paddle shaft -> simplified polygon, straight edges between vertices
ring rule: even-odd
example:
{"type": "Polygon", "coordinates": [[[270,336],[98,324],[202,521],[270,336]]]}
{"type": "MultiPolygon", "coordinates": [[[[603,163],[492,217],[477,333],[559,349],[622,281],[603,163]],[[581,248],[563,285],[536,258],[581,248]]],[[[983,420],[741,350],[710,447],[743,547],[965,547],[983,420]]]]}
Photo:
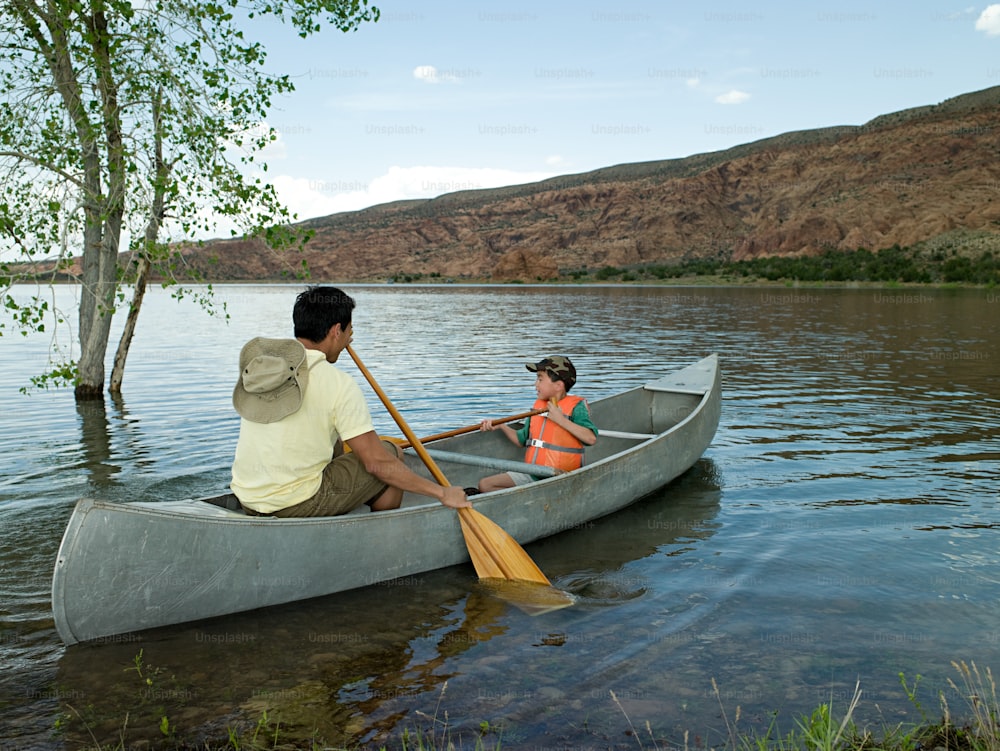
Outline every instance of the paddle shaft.
{"type": "MultiPolygon", "coordinates": [[[[426,443],[444,439],[480,430],[480,424],[469,426],[451,430],[425,437],[419,440],[423,443],[426,443]]],[[[527,419],[535,415],[544,413],[548,410],[533,410],[506,417],[492,420],[492,424],[497,425],[510,422],[527,419]]],[[[403,449],[411,447],[411,443],[408,441],[397,444],[403,449]]]]}
{"type": "Polygon", "coordinates": [[[427,452],[420,440],[415,434],[375,380],[373,376],[360,360],[349,344],[347,350],[355,363],[406,437],[412,447],[439,484],[445,487],[449,487],[450,483],[427,452]]]}

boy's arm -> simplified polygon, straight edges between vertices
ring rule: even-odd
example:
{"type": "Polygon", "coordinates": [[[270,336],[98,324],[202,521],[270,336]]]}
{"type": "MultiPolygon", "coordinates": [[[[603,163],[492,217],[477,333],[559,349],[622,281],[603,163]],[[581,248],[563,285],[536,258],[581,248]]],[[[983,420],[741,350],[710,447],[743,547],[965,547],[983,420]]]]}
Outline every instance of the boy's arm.
{"type": "Polygon", "coordinates": [[[516,431],[505,424],[499,426],[507,438],[514,444],[521,447],[523,444],[516,431]]]}
{"type": "Polygon", "coordinates": [[[574,409],[571,417],[566,415],[552,404],[548,413],[549,418],[558,425],[568,431],[585,445],[595,445],[597,438],[597,430],[589,419],[589,413],[584,402],[580,402],[574,409]],[[571,418],[577,417],[581,408],[587,416],[586,421],[589,425],[580,424],[571,418]]]}
{"type": "Polygon", "coordinates": [[[514,444],[523,447],[524,443],[518,433],[511,428],[506,424],[494,424],[491,419],[486,419],[481,422],[480,431],[488,431],[499,430],[514,444]]]}

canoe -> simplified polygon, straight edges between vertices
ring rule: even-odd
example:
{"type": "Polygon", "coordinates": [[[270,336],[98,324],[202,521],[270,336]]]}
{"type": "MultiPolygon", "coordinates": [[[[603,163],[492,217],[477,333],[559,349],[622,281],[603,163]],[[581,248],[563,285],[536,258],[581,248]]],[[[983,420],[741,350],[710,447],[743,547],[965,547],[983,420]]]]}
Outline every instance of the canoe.
{"type": "MultiPolygon", "coordinates": [[[[109,502],[83,498],[75,506],[58,551],[52,583],[52,605],[56,630],[66,645],[333,594],[470,561],[456,512],[424,497],[406,494],[401,509],[372,513],[365,507],[344,516],[289,519],[245,515],[232,495],[176,501],[109,502]]],[[[582,469],[551,476],[530,484],[472,497],[474,507],[522,544],[573,529],[625,507],[684,473],[700,458],[713,439],[720,418],[721,397],[719,361],[715,354],[640,386],[590,403],[600,435],[596,445],[587,448],[582,469]]],[[[450,483],[469,487],[485,474],[523,468],[521,451],[497,432],[471,432],[427,444],[450,483]]],[[[430,476],[409,449],[405,459],[414,471],[430,476]]]]}

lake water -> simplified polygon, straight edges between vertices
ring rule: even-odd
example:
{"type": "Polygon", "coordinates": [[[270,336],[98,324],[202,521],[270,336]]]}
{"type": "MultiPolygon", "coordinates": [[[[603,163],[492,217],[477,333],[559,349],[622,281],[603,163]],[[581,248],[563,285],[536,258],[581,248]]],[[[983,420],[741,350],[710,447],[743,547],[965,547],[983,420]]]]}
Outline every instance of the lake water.
{"type": "MultiPolygon", "coordinates": [[[[161,742],[164,715],[169,733],[193,743],[267,720],[280,723],[279,741],[378,746],[409,728],[472,747],[483,722],[505,748],[627,748],[721,742],[739,710],[738,728],[793,730],[795,718],[828,701],[840,712],[859,681],[863,696],[855,717],[876,727],[921,720],[899,679],[921,679],[918,700],[931,719],[940,717],[939,691],[957,714],[967,707],[952,660],[1000,669],[1000,295],[990,290],[600,287],[349,286],[357,301],[354,348],[419,435],[427,435],[528,409],[535,395],[523,362],[551,354],[570,354],[581,374],[575,392],[594,400],[718,352],[723,370],[723,412],[716,440],[694,468],[665,489],[618,514],[525,548],[556,585],[580,595],[576,606],[533,618],[480,590],[470,564],[303,603],[64,648],[53,629],[49,587],[58,544],[76,499],[89,496],[120,501],[196,497],[224,490],[239,423],[229,403],[239,349],[252,335],[290,336],[290,304],[300,287],[247,285],[216,288],[233,318],[227,323],[155,288],[140,319],[120,400],[76,405],[70,390],[21,394],[17,390],[45,367],[50,336],[4,336],[0,348],[2,478],[0,489],[0,749],[75,749],[87,744],[161,742]]],[[[372,394],[370,401],[379,432],[397,433],[372,394]]],[[[66,286],[56,298],[71,310],[76,290],[66,286]]],[[[72,333],[60,330],[57,341],[69,348],[72,333]]]]}

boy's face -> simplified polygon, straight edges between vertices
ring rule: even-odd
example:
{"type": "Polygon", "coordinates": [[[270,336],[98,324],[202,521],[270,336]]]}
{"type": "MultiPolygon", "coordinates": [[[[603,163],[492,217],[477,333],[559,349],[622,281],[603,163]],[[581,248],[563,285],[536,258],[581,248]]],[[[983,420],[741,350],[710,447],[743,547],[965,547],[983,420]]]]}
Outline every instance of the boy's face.
{"type": "Polygon", "coordinates": [[[565,390],[564,385],[561,380],[553,380],[548,372],[539,370],[536,374],[535,388],[539,399],[547,401],[553,398],[560,398],[565,395],[565,390]]]}

